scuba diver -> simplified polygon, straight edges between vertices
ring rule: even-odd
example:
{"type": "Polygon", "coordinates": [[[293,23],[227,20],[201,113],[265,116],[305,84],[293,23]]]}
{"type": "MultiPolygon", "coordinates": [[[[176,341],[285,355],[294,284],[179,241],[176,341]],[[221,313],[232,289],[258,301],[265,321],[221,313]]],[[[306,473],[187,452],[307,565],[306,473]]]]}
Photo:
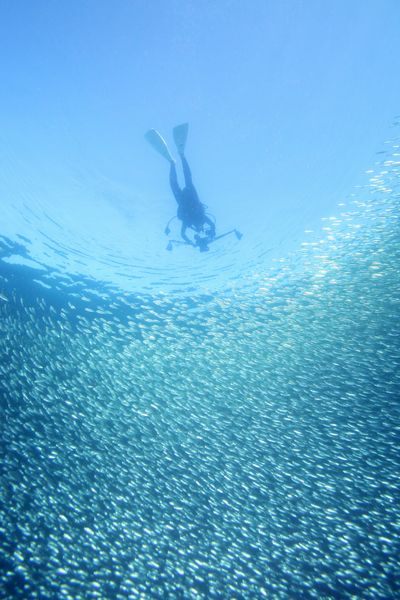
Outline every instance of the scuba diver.
{"type": "Polygon", "coordinates": [[[170,171],[169,178],[171,189],[178,205],[177,215],[170,219],[165,229],[166,235],[170,233],[169,225],[173,219],[178,218],[182,223],[180,232],[183,241],[177,240],[170,240],[166,249],[172,250],[174,244],[187,244],[199,248],[200,252],[208,251],[210,243],[234,232],[239,240],[243,236],[235,229],[217,237],[214,221],[205,213],[206,206],[200,202],[197,192],[193,184],[190,168],[184,154],[185,147],[188,131],[188,123],[176,126],[173,130],[173,137],[181,160],[185,182],[185,187],[181,189],[178,183],[175,160],[170,153],[165,141],[157,131],[153,129],[147,132],[145,136],[147,140],[170,164],[170,171]],[[186,234],[187,228],[195,231],[193,242],[186,234]]]}
{"type": "Polygon", "coordinates": [[[170,185],[173,193],[178,205],[177,218],[182,221],[181,232],[182,239],[187,243],[196,246],[186,235],[186,229],[189,228],[197,232],[194,239],[198,242],[200,238],[199,233],[204,232],[209,241],[212,241],[215,236],[215,225],[211,219],[205,214],[205,206],[200,201],[196,190],[193,184],[190,169],[182,150],[180,154],[183,170],[185,182],[185,187],[181,190],[178,184],[176,167],[174,159],[170,164],[170,185]]]}

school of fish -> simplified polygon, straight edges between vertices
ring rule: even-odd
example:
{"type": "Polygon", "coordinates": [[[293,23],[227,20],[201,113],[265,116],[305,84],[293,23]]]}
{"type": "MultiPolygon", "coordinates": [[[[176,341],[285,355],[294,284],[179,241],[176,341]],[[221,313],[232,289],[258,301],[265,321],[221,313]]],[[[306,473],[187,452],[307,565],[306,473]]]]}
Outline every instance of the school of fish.
{"type": "Polygon", "coordinates": [[[399,436],[400,410],[400,253],[399,203],[400,145],[397,141],[371,175],[370,181],[335,216],[324,220],[322,235],[306,234],[300,251],[280,263],[273,273],[258,274],[250,284],[207,297],[163,294],[107,298],[100,308],[70,297],[62,308],[38,295],[22,296],[9,275],[0,278],[0,376],[2,469],[0,511],[0,596],[6,598],[116,599],[179,598],[395,598],[400,592],[399,436]]]}

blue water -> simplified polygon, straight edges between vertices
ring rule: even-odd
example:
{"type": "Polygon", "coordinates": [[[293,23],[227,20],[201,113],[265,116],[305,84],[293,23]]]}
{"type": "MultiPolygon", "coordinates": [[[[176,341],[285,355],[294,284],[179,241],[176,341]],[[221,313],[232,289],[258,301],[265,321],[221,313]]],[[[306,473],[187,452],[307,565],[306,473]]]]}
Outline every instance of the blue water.
{"type": "Polygon", "coordinates": [[[16,598],[394,598],[399,596],[399,516],[400,281],[399,208],[400,143],[393,138],[369,174],[369,182],[356,190],[312,233],[303,233],[286,253],[276,244],[271,251],[259,230],[242,246],[230,239],[208,256],[166,253],[161,244],[155,266],[133,246],[135,265],[130,265],[123,240],[113,255],[112,234],[101,251],[97,240],[78,236],[61,217],[59,222],[31,200],[9,204],[0,243],[0,365],[2,477],[0,507],[1,597],[16,598]]]}
{"type": "Polygon", "coordinates": [[[399,121],[400,73],[399,1],[359,2],[202,0],[118,1],[101,0],[16,2],[3,0],[0,13],[0,599],[236,599],[346,598],[387,599],[400,597],[399,423],[400,373],[399,121]],[[177,208],[168,183],[169,164],[145,141],[144,132],[156,127],[177,159],[171,128],[188,121],[189,134],[185,151],[199,196],[216,220],[217,235],[236,228],[244,234],[241,240],[232,235],[212,244],[207,254],[179,245],[167,252],[168,240],[179,238],[179,222],[173,221],[169,238],[163,230],[177,208]]]}

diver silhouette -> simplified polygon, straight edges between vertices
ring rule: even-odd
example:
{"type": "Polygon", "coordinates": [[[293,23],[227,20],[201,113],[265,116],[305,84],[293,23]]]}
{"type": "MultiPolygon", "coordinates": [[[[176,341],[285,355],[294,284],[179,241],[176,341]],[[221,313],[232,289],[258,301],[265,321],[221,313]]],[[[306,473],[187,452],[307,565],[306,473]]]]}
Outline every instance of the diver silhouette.
{"type": "MultiPolygon", "coordinates": [[[[189,228],[197,232],[196,234],[205,233],[208,242],[211,242],[215,237],[215,225],[205,212],[205,206],[200,201],[196,190],[193,184],[191,172],[187,161],[182,151],[180,154],[185,182],[185,186],[182,190],[178,184],[175,160],[172,160],[170,166],[170,185],[173,193],[178,205],[177,218],[182,222],[181,231],[181,237],[187,243],[193,245],[199,245],[199,239],[203,239],[199,235],[195,236],[196,243],[192,242],[186,235],[186,229],[189,228]]],[[[206,244],[203,248],[206,249],[206,244]]]]}
{"type": "Polygon", "coordinates": [[[206,213],[206,206],[200,201],[196,190],[193,184],[191,170],[184,154],[188,130],[188,123],[176,126],[173,130],[173,137],[181,160],[185,183],[183,188],[179,187],[175,160],[171,154],[165,141],[159,133],[153,129],[148,131],[145,136],[147,140],[153,147],[158,152],[170,162],[170,171],[169,178],[171,189],[178,205],[177,215],[170,219],[165,229],[166,235],[170,233],[169,225],[173,219],[178,218],[182,223],[180,232],[183,242],[178,240],[170,240],[166,249],[172,250],[174,244],[188,244],[199,248],[200,252],[208,251],[210,243],[234,232],[237,238],[241,240],[242,234],[235,229],[217,237],[215,223],[206,213]],[[195,233],[193,241],[186,234],[186,229],[192,229],[195,233]]]}

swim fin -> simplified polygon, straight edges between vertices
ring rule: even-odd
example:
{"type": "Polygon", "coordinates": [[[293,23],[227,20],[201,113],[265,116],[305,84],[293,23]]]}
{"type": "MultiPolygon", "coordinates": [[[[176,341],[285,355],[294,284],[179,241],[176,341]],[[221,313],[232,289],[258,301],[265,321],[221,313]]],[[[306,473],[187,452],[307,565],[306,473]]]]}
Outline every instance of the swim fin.
{"type": "Polygon", "coordinates": [[[173,137],[178,151],[180,155],[183,155],[184,153],[188,132],[189,127],[188,123],[184,123],[173,128],[173,137]]]}
{"type": "Polygon", "coordinates": [[[167,160],[172,163],[174,159],[171,154],[165,141],[158,131],[151,129],[145,135],[146,140],[148,141],[153,148],[167,160]]]}

